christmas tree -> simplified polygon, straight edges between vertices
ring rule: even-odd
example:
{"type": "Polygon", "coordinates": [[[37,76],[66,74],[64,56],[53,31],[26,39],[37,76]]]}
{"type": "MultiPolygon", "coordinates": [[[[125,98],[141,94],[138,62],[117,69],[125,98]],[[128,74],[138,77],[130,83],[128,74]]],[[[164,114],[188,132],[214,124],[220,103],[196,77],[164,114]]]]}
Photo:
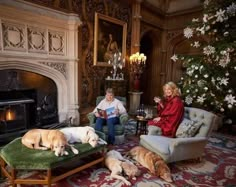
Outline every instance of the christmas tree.
{"type": "Polygon", "coordinates": [[[235,113],[236,103],[235,90],[236,92],[236,63],[235,59],[236,55],[236,20],[235,16],[236,12],[236,5],[234,0],[206,0],[203,2],[204,8],[202,18],[194,18],[191,23],[184,30],[184,36],[191,42],[191,47],[198,48],[200,52],[198,55],[178,55],[175,54],[170,58],[174,61],[181,60],[186,71],[179,84],[181,89],[183,98],[187,106],[192,106],[202,108],[217,114],[221,113],[228,118],[233,117],[233,113],[235,113]]]}

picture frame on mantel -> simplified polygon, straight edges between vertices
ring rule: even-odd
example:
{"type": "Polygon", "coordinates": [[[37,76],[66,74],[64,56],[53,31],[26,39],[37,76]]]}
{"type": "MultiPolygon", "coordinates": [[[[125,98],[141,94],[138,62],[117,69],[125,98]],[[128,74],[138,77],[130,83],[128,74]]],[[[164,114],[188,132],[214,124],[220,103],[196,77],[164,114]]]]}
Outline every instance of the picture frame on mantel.
{"type": "Polygon", "coordinates": [[[95,15],[94,36],[94,65],[97,66],[113,66],[107,62],[112,58],[112,54],[113,56],[115,52],[121,52],[121,59],[125,58],[126,54],[126,45],[127,27],[127,23],[125,22],[109,16],[101,14],[96,12],[95,15]]]}

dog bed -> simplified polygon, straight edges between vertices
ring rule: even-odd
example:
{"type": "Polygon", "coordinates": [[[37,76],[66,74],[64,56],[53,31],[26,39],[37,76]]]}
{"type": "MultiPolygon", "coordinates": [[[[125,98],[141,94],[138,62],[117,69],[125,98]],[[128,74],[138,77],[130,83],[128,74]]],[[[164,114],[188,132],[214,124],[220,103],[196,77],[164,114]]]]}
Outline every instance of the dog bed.
{"type": "MultiPolygon", "coordinates": [[[[25,146],[21,143],[21,138],[17,138],[6,145],[2,148],[0,153],[2,174],[6,176],[13,187],[17,184],[46,184],[50,187],[52,183],[54,183],[75,173],[99,163],[103,162],[105,157],[106,147],[105,145],[99,145],[94,148],[88,143],[84,144],[78,143],[74,144],[74,147],[79,150],[79,154],[75,155],[72,151],[68,149],[69,155],[59,157],[55,156],[54,152],[50,151],[51,150],[46,151],[30,149],[25,146]],[[42,179],[26,178],[21,178],[20,172],[24,170],[31,171],[40,171],[40,176],[43,175],[42,179]]],[[[96,132],[102,139],[106,138],[104,134],[100,132],[96,132]]]]}

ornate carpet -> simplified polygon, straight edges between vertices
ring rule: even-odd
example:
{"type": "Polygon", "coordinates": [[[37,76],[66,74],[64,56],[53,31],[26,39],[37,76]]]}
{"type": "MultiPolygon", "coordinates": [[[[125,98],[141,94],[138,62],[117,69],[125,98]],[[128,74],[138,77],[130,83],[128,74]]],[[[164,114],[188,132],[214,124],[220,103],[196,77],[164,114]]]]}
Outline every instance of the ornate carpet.
{"type": "MultiPolygon", "coordinates": [[[[217,133],[213,133],[205,149],[205,153],[201,162],[196,162],[193,160],[183,161],[169,164],[174,182],[170,183],[166,182],[155,176],[153,176],[142,166],[138,165],[142,173],[136,180],[130,180],[133,187],[173,187],[177,186],[184,187],[231,187],[236,186],[236,137],[224,135],[217,133]]],[[[119,180],[108,177],[111,174],[107,168],[97,165],[73,175],[51,186],[56,187],[123,187],[126,185],[119,180]]],[[[113,148],[123,154],[138,144],[139,138],[131,133],[126,133],[126,142],[122,145],[117,145],[113,148]]],[[[0,185],[1,187],[5,187],[9,186],[7,182],[3,181],[0,185]]],[[[34,172],[29,173],[25,173],[25,177],[38,174],[34,172]]],[[[28,187],[33,186],[41,186],[39,185],[27,185],[28,187]]],[[[132,128],[128,130],[132,130],[132,128]]]]}

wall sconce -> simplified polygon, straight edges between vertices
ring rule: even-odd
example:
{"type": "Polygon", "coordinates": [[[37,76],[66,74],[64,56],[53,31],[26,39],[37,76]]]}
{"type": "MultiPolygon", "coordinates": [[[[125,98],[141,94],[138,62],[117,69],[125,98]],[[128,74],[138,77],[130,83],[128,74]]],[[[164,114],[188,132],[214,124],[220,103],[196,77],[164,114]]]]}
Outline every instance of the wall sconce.
{"type": "Polygon", "coordinates": [[[131,55],[130,57],[131,73],[132,74],[133,74],[134,83],[133,88],[134,90],[139,91],[140,89],[140,82],[141,74],[143,73],[146,63],[147,57],[142,53],[137,52],[137,53],[131,55]]]}

